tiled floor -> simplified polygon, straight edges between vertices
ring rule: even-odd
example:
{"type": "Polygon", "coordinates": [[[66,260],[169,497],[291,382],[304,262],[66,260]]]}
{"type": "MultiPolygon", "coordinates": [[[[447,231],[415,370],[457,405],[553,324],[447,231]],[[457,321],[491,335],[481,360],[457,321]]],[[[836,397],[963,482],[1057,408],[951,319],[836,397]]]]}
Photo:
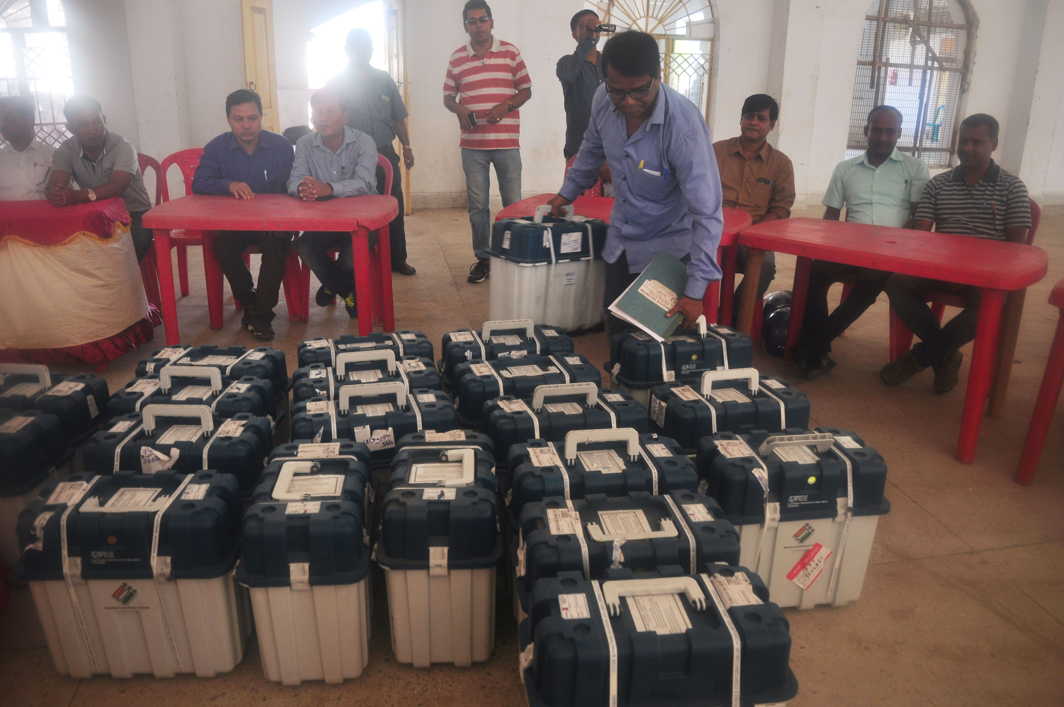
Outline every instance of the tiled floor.
{"type": "MultiPolygon", "coordinates": [[[[837,343],[834,353],[839,365],[830,376],[802,386],[812,399],[814,424],[854,428],[888,460],[891,513],[881,522],[863,596],[856,605],[841,609],[789,610],[793,643],[791,662],[801,686],[793,705],[1064,705],[1064,512],[1064,418],[1055,423],[1035,486],[1023,489],[1011,481],[1058,313],[1045,303],[1052,283],[1064,276],[1064,210],[1047,209],[1037,243],[1050,253],[1050,275],[1029,291],[1008,403],[1000,416],[985,423],[976,463],[964,466],[952,458],[964,390],[936,398],[927,374],[896,390],[882,388],[876,374],[885,357],[887,325],[885,297],[837,343]]],[[[490,663],[465,670],[445,667],[417,670],[396,664],[390,653],[383,599],[378,590],[371,661],[365,676],[338,687],[309,682],[298,689],[282,687],[264,681],[253,642],[242,665],[230,675],[214,679],[71,680],[55,674],[26,590],[20,590],[0,623],[0,700],[4,705],[230,704],[521,705],[523,698],[516,672],[516,645],[509,613],[500,608],[497,650],[490,663]]],[[[436,343],[447,329],[479,324],[487,315],[487,285],[469,286],[464,279],[471,260],[464,211],[422,212],[408,219],[411,260],[419,275],[395,280],[398,325],[424,331],[436,343]]],[[[178,303],[185,343],[253,344],[230,307],[223,331],[209,331],[198,254],[192,259],[194,294],[178,303]]],[[[282,307],[276,345],[287,352],[291,368],[298,341],[311,336],[332,336],[351,330],[343,308],[313,310],[310,324],[288,324],[282,307]]],[[[148,347],[115,363],[106,374],[112,387],[124,383],[148,347]]],[[[602,335],[578,339],[579,350],[599,363],[606,358],[602,335]]],[[[775,286],[788,289],[794,260],[782,256],[775,286]]],[[[760,356],[758,366],[786,377],[791,372],[779,359],[760,356]]]]}

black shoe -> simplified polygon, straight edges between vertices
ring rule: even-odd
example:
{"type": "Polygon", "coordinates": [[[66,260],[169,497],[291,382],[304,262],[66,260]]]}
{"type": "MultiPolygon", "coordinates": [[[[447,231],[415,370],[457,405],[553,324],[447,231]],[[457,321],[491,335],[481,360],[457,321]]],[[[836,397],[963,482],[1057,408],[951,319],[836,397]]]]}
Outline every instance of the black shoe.
{"type": "Polygon", "coordinates": [[[350,293],[343,298],[343,302],[346,310],[349,316],[349,318],[354,319],[358,317],[356,302],[354,294],[350,293]]]}
{"type": "Polygon", "coordinates": [[[911,349],[898,359],[884,366],[880,372],[881,382],[890,387],[901,385],[928,367],[918,360],[911,349]]]}
{"type": "Polygon", "coordinates": [[[392,270],[394,272],[406,276],[412,276],[416,274],[416,269],[407,262],[402,263],[397,265],[393,265],[392,270]]]}
{"type": "Polygon", "coordinates": [[[251,327],[252,317],[250,309],[247,307],[242,307],[241,328],[251,331],[251,327]]]}
{"type": "Polygon", "coordinates": [[[959,374],[963,356],[959,351],[953,351],[942,364],[933,366],[934,374],[933,390],[936,394],[943,395],[953,390],[956,386],[959,380],[959,374]]]}
{"type": "Polygon", "coordinates": [[[474,284],[480,283],[488,279],[490,275],[490,260],[486,259],[478,259],[470,268],[467,282],[474,284]]]}
{"type": "Polygon", "coordinates": [[[803,377],[807,380],[813,380],[824,375],[832,370],[837,364],[829,355],[825,354],[824,355],[807,359],[801,363],[801,369],[803,377]]]}
{"type": "Polygon", "coordinates": [[[270,323],[262,320],[252,320],[247,327],[254,338],[261,341],[272,341],[275,337],[275,333],[270,323]]]}
{"type": "Polygon", "coordinates": [[[315,303],[320,307],[327,307],[334,304],[336,295],[323,286],[320,286],[315,295],[315,303]]]}

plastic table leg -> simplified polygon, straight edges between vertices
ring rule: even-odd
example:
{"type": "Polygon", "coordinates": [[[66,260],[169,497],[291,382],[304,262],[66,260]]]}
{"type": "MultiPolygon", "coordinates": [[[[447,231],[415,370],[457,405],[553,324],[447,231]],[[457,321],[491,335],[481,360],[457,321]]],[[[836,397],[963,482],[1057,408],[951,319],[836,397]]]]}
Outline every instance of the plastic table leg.
{"type": "Polygon", "coordinates": [[[810,258],[798,257],[796,261],[796,266],[793,283],[791,307],[787,340],[785,350],[785,356],[789,359],[798,345],[808,297],[809,282],[812,262],[810,258]]]}
{"type": "Polygon", "coordinates": [[[757,293],[762,265],[765,257],[765,252],[758,249],[750,248],[744,275],[744,281],[746,285],[743,289],[743,295],[740,305],[739,321],[737,325],[739,330],[748,335],[752,335],[754,316],[754,310],[756,305],[757,293]]]}
{"type": "Polygon", "coordinates": [[[386,332],[391,332],[395,330],[394,302],[393,297],[393,284],[390,247],[390,230],[386,227],[377,231],[378,273],[379,271],[377,298],[378,311],[380,315],[382,330],[386,332]]]}
{"type": "Polygon", "coordinates": [[[1021,458],[1014,478],[1019,484],[1026,485],[1032,483],[1038,465],[1064,380],[1064,312],[1061,312],[1048,360],[1031,419],[1021,458]]]}
{"type": "Polygon", "coordinates": [[[974,459],[980,430],[991,385],[998,347],[997,340],[1000,328],[1002,312],[1006,293],[1000,290],[982,289],[980,295],[980,301],[977,330],[964,405],[960,432],[957,445],[956,456],[962,463],[971,463],[974,459]]]}
{"type": "Polygon", "coordinates": [[[169,230],[156,230],[154,241],[157,274],[159,285],[160,301],[165,334],[165,338],[167,346],[174,346],[179,344],[180,336],[176,306],[170,250],[172,246],[172,240],[169,230]]]}
{"type": "Polygon", "coordinates": [[[359,336],[367,336],[372,332],[373,324],[374,301],[371,270],[372,266],[370,259],[369,232],[363,229],[359,229],[352,232],[352,243],[354,274],[354,288],[359,311],[358,322],[359,336]]]}

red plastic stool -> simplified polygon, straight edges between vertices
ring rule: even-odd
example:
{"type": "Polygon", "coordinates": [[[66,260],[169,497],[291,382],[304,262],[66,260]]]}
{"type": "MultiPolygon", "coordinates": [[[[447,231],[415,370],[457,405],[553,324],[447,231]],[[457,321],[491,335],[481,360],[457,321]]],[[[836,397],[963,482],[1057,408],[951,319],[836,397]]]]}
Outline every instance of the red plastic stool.
{"type": "Polygon", "coordinates": [[[1018,483],[1025,485],[1032,483],[1038,465],[1064,380],[1064,280],[1060,280],[1055,286],[1048,301],[1060,310],[1057,327],[1040,389],[1036,401],[1023,451],[1016,474],[1015,479],[1018,483]]]}

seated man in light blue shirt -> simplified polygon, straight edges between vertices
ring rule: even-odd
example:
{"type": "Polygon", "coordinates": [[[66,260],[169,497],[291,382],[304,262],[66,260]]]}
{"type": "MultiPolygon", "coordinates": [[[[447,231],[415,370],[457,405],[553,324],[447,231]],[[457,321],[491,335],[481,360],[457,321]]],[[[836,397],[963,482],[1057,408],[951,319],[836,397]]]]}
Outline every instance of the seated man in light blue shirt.
{"type": "MultiPolygon", "coordinates": [[[[722,195],[716,159],[710,135],[699,108],[660,81],[660,55],[656,39],[645,33],[629,31],[615,35],[604,46],[601,58],[606,80],[593,97],[590,122],[575,160],[560,191],[550,202],[556,214],[596,181],[601,163],[607,162],[613,175],[616,198],[603,256],[607,264],[606,305],[616,299],[658,252],[667,252],[679,258],[688,258],[688,278],[683,295],[666,316],[680,311],[689,326],[703,313],[702,300],[707,285],[721,276],[716,257],[722,230],[722,195]]],[[[612,334],[624,325],[612,317],[606,323],[612,334]]]]}
{"type": "MultiPolygon", "coordinates": [[[[868,141],[867,151],[836,166],[823,201],[826,208],[823,219],[838,220],[845,206],[847,222],[906,228],[930,175],[925,162],[899,151],[895,146],[901,134],[902,114],[893,106],[881,105],[870,110],[864,131],[868,141]]],[[[832,340],[843,332],[871,306],[882,291],[890,273],[825,261],[814,261],[811,268],[807,305],[796,359],[806,378],[816,378],[836,365],[829,355],[832,340]],[[840,281],[853,282],[853,290],[829,316],[827,296],[831,284],[840,281]]]]}
{"type": "MultiPolygon", "coordinates": [[[[295,158],[287,185],[289,194],[309,201],[332,198],[357,196],[376,193],[377,148],[371,137],[346,125],[347,118],[342,96],[329,90],[321,90],[311,97],[312,121],[316,131],[300,138],[296,144],[295,158]]],[[[353,292],[354,286],[351,233],[329,232],[306,232],[296,244],[302,259],[313,271],[321,283],[315,299],[320,306],[330,305],[337,294],[341,297],[351,319],[358,315],[353,292]],[[330,255],[332,250],[338,250],[341,256],[335,262],[330,255]]]]}

